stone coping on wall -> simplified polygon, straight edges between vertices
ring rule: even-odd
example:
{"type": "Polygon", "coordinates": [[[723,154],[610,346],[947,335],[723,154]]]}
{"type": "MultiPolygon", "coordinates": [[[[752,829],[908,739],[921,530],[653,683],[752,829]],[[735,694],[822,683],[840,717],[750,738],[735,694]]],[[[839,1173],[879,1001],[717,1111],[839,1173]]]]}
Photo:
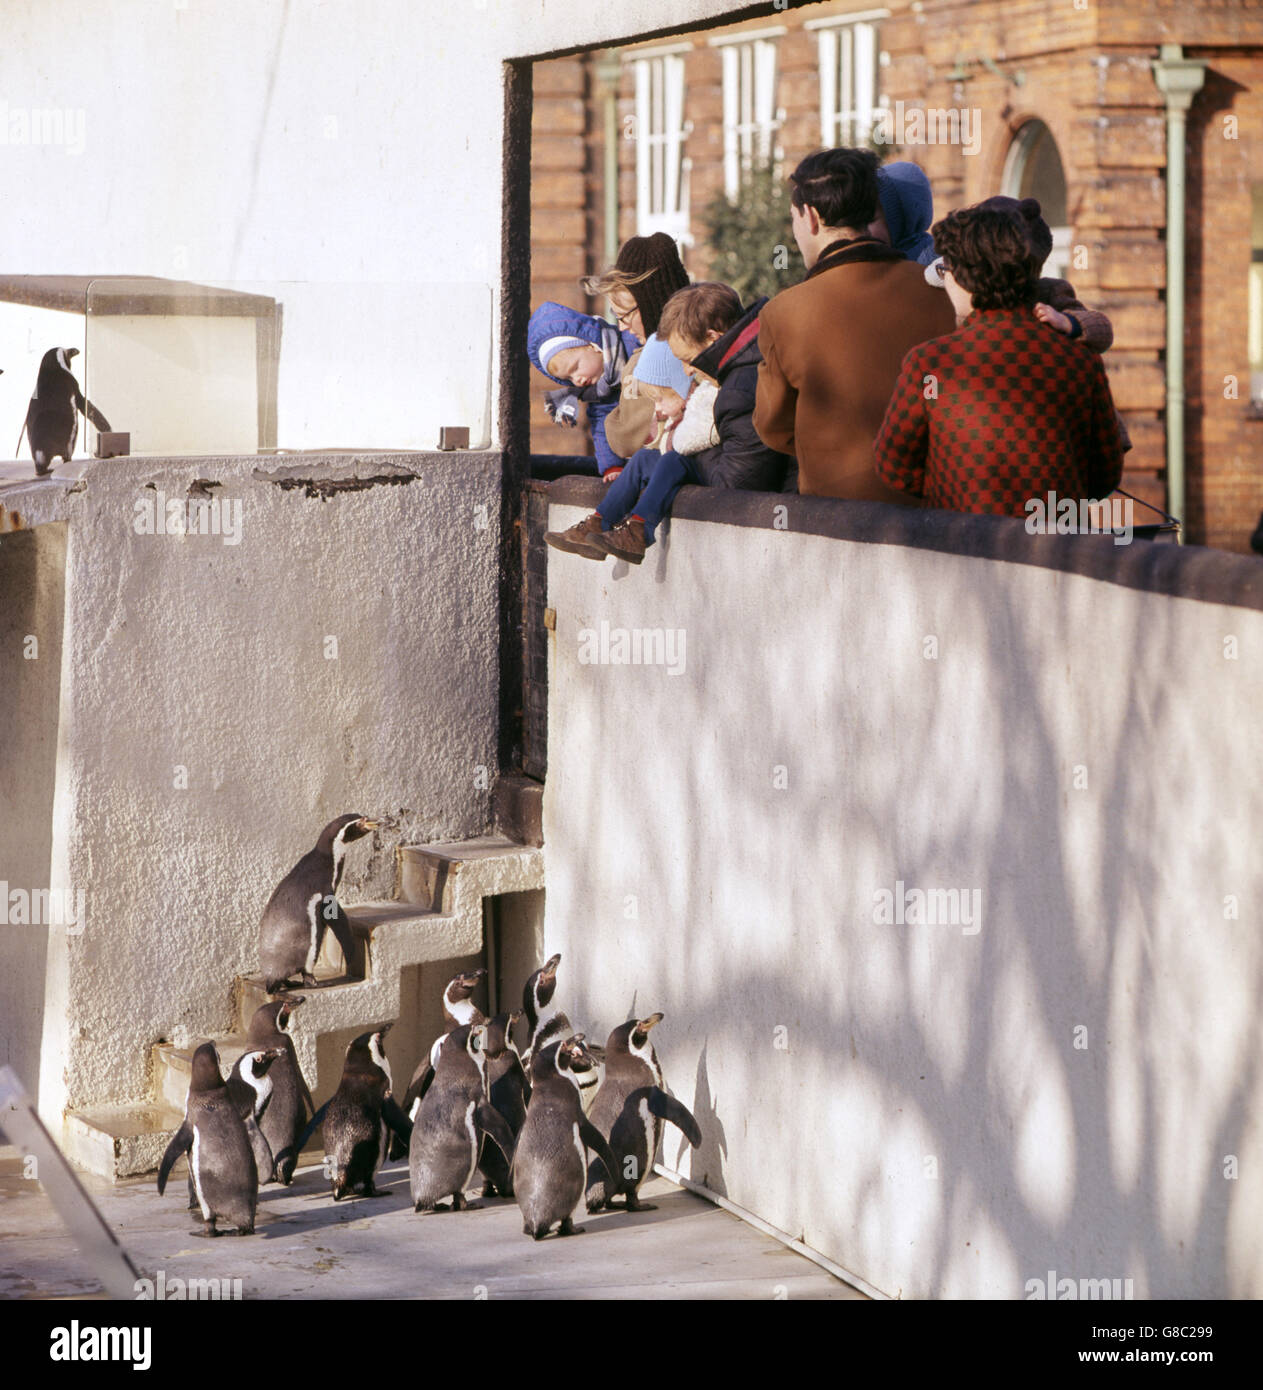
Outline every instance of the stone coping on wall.
{"type": "Polygon", "coordinates": [[[209,490],[225,483],[262,482],[320,498],[387,485],[408,484],[423,477],[427,469],[440,465],[493,465],[498,471],[502,456],[499,450],[465,451],[414,451],[330,450],[271,454],[184,456],[134,456],[104,460],[76,459],[69,466],[61,465],[48,477],[34,477],[30,462],[0,463],[0,532],[67,519],[67,498],[90,489],[94,481],[113,484],[120,476],[134,479],[138,486],[169,480],[187,491],[213,495],[209,490]]]}
{"type": "MultiPolygon", "coordinates": [[[[675,518],[768,530],[779,520],[784,530],[861,543],[901,546],[1028,565],[1077,574],[1126,587],[1205,602],[1263,611],[1263,560],[1197,546],[1183,546],[1138,539],[1120,545],[1112,535],[1044,535],[1028,533],[1023,518],[899,507],[884,503],[688,486],[680,490],[671,509],[675,518]],[[785,506],[784,514],[773,513],[776,506],[785,506]]],[[[606,485],[594,479],[571,475],[546,484],[550,502],[593,509],[603,498],[606,485]]]]}

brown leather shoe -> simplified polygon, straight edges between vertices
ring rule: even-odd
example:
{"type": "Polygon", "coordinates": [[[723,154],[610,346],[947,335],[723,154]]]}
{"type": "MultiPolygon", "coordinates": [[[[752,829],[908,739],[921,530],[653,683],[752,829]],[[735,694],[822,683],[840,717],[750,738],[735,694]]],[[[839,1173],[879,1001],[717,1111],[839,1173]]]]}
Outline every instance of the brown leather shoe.
{"type": "Polygon", "coordinates": [[[559,550],[580,555],[600,561],[606,559],[607,551],[595,540],[603,534],[601,517],[594,512],[575,525],[562,532],[548,532],[545,536],[546,543],[559,550]]]}
{"type": "Polygon", "coordinates": [[[647,548],[644,523],[640,518],[632,516],[607,532],[602,532],[596,539],[596,544],[602,546],[604,551],[631,564],[639,564],[643,561],[647,548]]]}

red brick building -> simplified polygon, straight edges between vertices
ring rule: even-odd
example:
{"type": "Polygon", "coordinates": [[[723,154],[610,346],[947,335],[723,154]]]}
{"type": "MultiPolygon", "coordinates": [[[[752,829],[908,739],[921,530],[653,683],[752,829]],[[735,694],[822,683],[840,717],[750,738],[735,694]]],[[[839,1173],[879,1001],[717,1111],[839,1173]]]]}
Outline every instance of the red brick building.
{"type": "MultiPolygon", "coordinates": [[[[1135,441],[1123,486],[1160,502],[1167,496],[1168,380],[1167,297],[1168,99],[1155,76],[1156,59],[1193,73],[1187,115],[1185,202],[1184,387],[1185,535],[1191,541],[1243,551],[1263,508],[1263,2],[1238,0],[893,0],[883,8],[855,0],[831,0],[774,10],[762,18],[535,65],[532,303],[551,297],[587,308],[577,280],[608,263],[623,238],[663,228],[676,236],[693,275],[708,270],[698,215],[717,191],[734,189],[744,161],[770,150],[788,166],[819,146],[893,137],[894,156],[919,162],[933,183],[936,216],[996,192],[1039,196],[1055,235],[1054,260],[1085,302],[1111,316],[1116,339],[1105,359],[1115,399],[1135,441]]],[[[581,452],[582,437],[549,425],[533,390],[532,445],[537,452],[581,452]]]]}

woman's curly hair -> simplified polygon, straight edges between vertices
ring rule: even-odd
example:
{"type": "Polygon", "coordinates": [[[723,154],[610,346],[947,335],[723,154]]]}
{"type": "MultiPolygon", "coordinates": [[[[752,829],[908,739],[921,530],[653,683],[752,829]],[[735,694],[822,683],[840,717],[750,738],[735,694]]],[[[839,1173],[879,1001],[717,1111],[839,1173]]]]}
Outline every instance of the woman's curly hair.
{"type": "Polygon", "coordinates": [[[1018,212],[973,207],[954,211],[931,228],[935,247],[958,283],[973,295],[974,309],[994,309],[1028,307],[1035,303],[1040,259],[1032,246],[1025,219],[1018,212]]]}

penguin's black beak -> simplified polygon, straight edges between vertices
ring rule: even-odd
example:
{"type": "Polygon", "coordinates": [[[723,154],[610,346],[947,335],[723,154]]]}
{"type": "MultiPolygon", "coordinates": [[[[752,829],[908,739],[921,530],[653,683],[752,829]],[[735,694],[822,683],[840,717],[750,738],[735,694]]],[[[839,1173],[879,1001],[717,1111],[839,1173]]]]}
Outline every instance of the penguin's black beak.
{"type": "Polygon", "coordinates": [[[79,355],[79,350],[72,347],[65,350],[67,359],[69,359],[79,355]]]}
{"type": "Polygon", "coordinates": [[[647,1032],[663,1020],[664,1015],[661,1011],[656,1013],[638,1023],[638,1031],[647,1032]]]}

